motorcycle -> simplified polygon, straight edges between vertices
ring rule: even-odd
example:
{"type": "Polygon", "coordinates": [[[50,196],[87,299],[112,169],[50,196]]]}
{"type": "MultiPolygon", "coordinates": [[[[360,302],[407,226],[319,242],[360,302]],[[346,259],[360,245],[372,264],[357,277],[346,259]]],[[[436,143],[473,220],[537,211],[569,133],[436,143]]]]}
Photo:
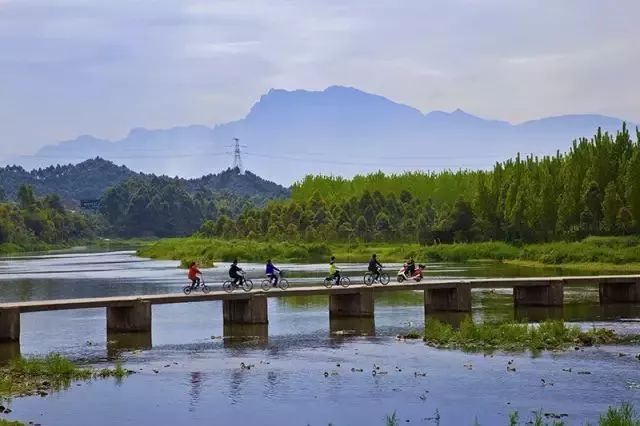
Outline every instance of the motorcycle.
{"type": "Polygon", "coordinates": [[[400,283],[407,281],[412,280],[416,282],[420,282],[423,278],[423,272],[426,266],[420,263],[411,276],[410,276],[407,266],[406,262],[399,271],[397,275],[397,281],[400,283]]]}

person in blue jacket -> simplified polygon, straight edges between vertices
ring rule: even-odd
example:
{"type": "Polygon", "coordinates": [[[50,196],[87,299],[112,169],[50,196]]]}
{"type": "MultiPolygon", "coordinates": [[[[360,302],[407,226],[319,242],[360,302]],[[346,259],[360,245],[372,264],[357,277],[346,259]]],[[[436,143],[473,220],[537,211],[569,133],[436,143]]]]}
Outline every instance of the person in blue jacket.
{"type": "Polygon", "coordinates": [[[274,287],[278,285],[279,274],[275,271],[280,272],[280,269],[273,265],[272,260],[268,258],[266,265],[266,274],[272,283],[274,287]]]}

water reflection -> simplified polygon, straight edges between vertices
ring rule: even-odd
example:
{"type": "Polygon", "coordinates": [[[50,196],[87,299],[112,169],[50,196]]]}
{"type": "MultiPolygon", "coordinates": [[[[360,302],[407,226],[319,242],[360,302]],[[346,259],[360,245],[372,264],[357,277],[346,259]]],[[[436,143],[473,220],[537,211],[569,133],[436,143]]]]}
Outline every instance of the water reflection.
{"type": "Polygon", "coordinates": [[[548,307],[540,306],[518,306],[514,308],[514,320],[521,322],[541,322],[547,320],[564,320],[564,306],[552,306],[548,307]]]}
{"type": "Polygon", "coordinates": [[[341,338],[352,336],[375,336],[376,334],[374,317],[334,318],[330,318],[329,325],[331,336],[338,340],[341,338]]]}
{"type": "Polygon", "coordinates": [[[189,397],[189,411],[193,412],[196,408],[200,399],[201,391],[203,382],[206,377],[205,373],[197,372],[191,372],[189,382],[190,386],[189,397]]]}
{"type": "Polygon", "coordinates": [[[0,366],[5,366],[12,360],[19,357],[21,355],[20,346],[19,342],[7,342],[5,343],[0,343],[0,366]]]}
{"type": "Polygon", "coordinates": [[[225,324],[223,327],[223,343],[225,348],[237,349],[240,348],[267,348],[269,343],[268,334],[268,324],[225,324]]]}
{"type": "Polygon", "coordinates": [[[152,332],[121,333],[108,331],[107,334],[107,357],[110,359],[118,358],[122,352],[141,350],[147,350],[152,348],[152,332]]]}
{"type": "Polygon", "coordinates": [[[455,328],[459,328],[460,324],[464,318],[469,317],[469,313],[465,312],[448,312],[445,311],[441,312],[432,312],[428,314],[426,320],[433,319],[437,320],[444,323],[448,324],[455,328]]]}

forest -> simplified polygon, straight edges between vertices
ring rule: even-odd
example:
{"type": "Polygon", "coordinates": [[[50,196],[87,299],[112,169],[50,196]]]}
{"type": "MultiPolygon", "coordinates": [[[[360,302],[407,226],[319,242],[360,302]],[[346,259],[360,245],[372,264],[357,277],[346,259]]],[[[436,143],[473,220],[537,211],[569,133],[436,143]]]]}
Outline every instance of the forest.
{"type": "Polygon", "coordinates": [[[424,244],[485,241],[504,241],[514,244],[580,239],[590,235],[627,235],[640,233],[640,133],[637,128],[633,134],[624,126],[615,135],[598,131],[593,137],[576,140],[567,153],[544,157],[520,156],[497,164],[489,171],[447,171],[436,173],[413,172],[398,175],[372,174],[351,179],[329,176],[308,176],[293,186],[290,199],[270,201],[265,208],[248,207],[236,217],[224,214],[203,224],[197,235],[208,237],[278,241],[337,242],[403,242],[424,244]]]}
{"type": "Polygon", "coordinates": [[[88,216],[70,211],[65,209],[60,198],[56,195],[51,195],[41,198],[36,197],[31,187],[26,185],[19,188],[16,203],[7,203],[1,193],[0,202],[0,253],[5,253],[29,250],[41,250],[95,237],[96,223],[88,216]]]}
{"type": "Polygon", "coordinates": [[[124,237],[164,237],[189,235],[196,231],[205,220],[221,217],[234,217],[248,208],[264,205],[263,197],[236,196],[226,192],[214,192],[203,186],[192,193],[188,192],[183,182],[167,177],[154,177],[149,179],[131,178],[107,190],[101,198],[99,210],[99,217],[105,220],[106,234],[124,237]]]}

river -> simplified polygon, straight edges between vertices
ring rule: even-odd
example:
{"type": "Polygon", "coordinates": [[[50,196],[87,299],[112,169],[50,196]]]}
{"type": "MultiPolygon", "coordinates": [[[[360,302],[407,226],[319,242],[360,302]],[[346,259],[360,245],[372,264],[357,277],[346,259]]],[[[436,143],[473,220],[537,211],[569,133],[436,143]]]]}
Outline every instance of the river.
{"type": "MultiPolygon", "coordinates": [[[[120,381],[109,379],[73,384],[69,390],[42,397],[17,398],[10,402],[11,418],[47,425],[219,424],[302,425],[384,425],[386,416],[396,412],[400,424],[481,425],[507,424],[508,414],[517,410],[524,422],[533,410],[566,415],[566,424],[594,422],[609,405],[629,401],[640,407],[640,366],[638,346],[597,347],[559,353],[482,355],[429,348],[420,341],[398,341],[397,334],[424,326],[422,294],[408,291],[388,293],[376,298],[375,321],[329,321],[326,297],[292,298],[269,298],[269,326],[229,330],[223,327],[220,301],[154,306],[152,334],[106,337],[104,308],[22,314],[21,345],[0,345],[1,357],[59,352],[75,361],[99,367],[112,365],[119,358],[125,367],[138,372],[120,381]],[[506,365],[512,359],[517,371],[508,371],[506,365]],[[372,374],[374,363],[382,373],[372,374]]],[[[129,252],[65,253],[0,259],[0,298],[1,302],[120,295],[177,293],[185,283],[185,272],[177,268],[177,262],[142,259],[129,252]]],[[[476,320],[560,317],[584,327],[607,326],[621,333],[640,333],[640,305],[600,307],[596,289],[568,290],[563,309],[513,310],[510,291],[473,291],[473,315],[476,320]]],[[[452,277],[523,276],[556,274],[561,271],[540,270],[487,263],[428,265],[428,280],[452,277]]],[[[292,285],[309,285],[325,275],[326,265],[290,265],[278,265],[288,271],[292,285]]],[[[227,273],[223,267],[204,271],[208,283],[216,290],[227,273]]],[[[362,265],[340,265],[357,282],[365,271],[362,265]]],[[[249,276],[260,277],[263,265],[243,265],[249,276]]],[[[388,265],[392,276],[398,265],[388,265]]]]}

